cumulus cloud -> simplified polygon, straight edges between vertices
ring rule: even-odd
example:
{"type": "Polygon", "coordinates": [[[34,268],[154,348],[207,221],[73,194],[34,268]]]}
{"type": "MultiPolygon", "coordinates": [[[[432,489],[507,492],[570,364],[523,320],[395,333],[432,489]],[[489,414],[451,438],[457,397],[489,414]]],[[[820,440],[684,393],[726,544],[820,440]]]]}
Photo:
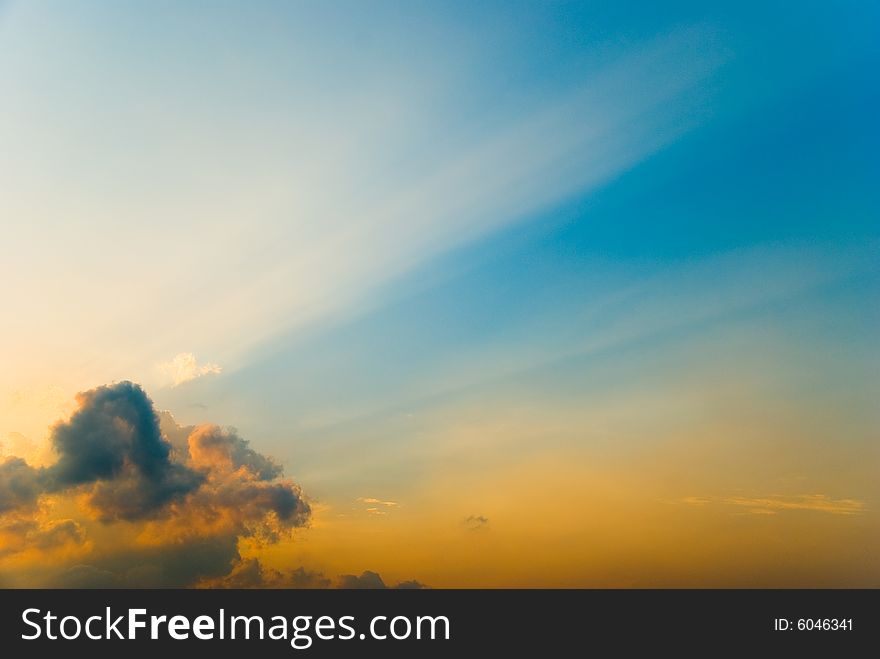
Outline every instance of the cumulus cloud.
{"type": "Polygon", "coordinates": [[[57,463],[43,470],[43,478],[51,490],[60,491],[79,486],[90,486],[89,499],[92,507],[102,519],[119,519],[132,520],[160,514],[172,503],[182,499],[199,488],[205,478],[203,474],[171,459],[171,447],[161,435],[158,418],[148,397],[140,387],[129,382],[114,385],[101,387],[78,395],[79,409],[68,421],[57,424],[53,430],[51,440],[58,457],[57,463]]]}
{"type": "Polygon", "coordinates": [[[226,473],[241,471],[258,480],[270,480],[280,475],[283,470],[280,465],[250,448],[249,443],[241,438],[232,430],[225,430],[213,425],[205,425],[194,430],[188,437],[188,447],[190,456],[193,463],[207,468],[226,473]]]}
{"type": "Polygon", "coordinates": [[[216,375],[222,372],[222,367],[215,363],[199,364],[193,353],[179,353],[169,361],[161,364],[159,367],[163,374],[170,379],[171,385],[175,387],[192,380],[208,375],[216,375]]]}
{"type": "MultiPolygon", "coordinates": [[[[16,456],[0,461],[0,538],[6,554],[86,543],[86,529],[78,520],[50,518],[53,506],[78,504],[86,523],[105,528],[124,523],[118,535],[99,532],[100,537],[113,538],[96,548],[96,565],[84,563],[73,572],[57,575],[57,584],[90,582],[128,586],[183,586],[226,575],[240,564],[239,542],[273,543],[308,523],[311,511],[298,485],[283,477],[281,466],[255,450],[234,430],[211,425],[180,427],[169,414],[158,415],[144,389],[128,381],[93,389],[78,396],[79,409],[67,420],[52,427],[50,438],[56,461],[45,467],[34,467],[16,456]]],[[[311,577],[303,572],[285,576],[290,583],[306,581],[311,577]]],[[[244,567],[239,567],[240,578],[247,576],[244,567]]]]}

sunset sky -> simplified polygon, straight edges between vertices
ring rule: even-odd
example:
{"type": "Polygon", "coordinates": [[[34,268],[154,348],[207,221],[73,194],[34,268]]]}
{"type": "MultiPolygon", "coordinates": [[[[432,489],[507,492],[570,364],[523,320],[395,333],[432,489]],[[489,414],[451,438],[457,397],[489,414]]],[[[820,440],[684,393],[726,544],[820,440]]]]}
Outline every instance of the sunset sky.
{"type": "Polygon", "coordinates": [[[0,2],[0,586],[313,586],[550,587],[880,587],[880,162],[879,7],[870,3],[384,2],[0,2]]]}

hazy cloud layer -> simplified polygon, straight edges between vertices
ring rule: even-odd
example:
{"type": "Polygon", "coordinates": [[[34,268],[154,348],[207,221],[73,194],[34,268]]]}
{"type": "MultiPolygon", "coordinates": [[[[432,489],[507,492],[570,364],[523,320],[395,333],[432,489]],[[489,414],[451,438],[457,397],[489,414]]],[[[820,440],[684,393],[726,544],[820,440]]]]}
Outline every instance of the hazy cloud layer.
{"type": "Polygon", "coordinates": [[[707,497],[693,496],[682,499],[682,503],[695,506],[703,506],[713,504],[740,508],[744,513],[771,515],[788,511],[809,511],[840,515],[856,515],[865,512],[866,506],[864,501],[853,499],[835,499],[823,494],[803,494],[795,496],[772,495],[752,497],[742,496],[720,497],[707,497]]]}
{"type": "MultiPolygon", "coordinates": [[[[378,573],[365,571],[360,575],[340,575],[334,582],[322,573],[309,571],[302,567],[282,572],[265,565],[257,558],[248,558],[241,561],[226,575],[218,579],[206,580],[200,583],[199,587],[226,588],[272,588],[317,589],[333,588],[346,589],[387,589],[386,585],[378,573]]],[[[396,589],[423,589],[428,587],[414,579],[398,583],[396,589]]]]}
{"type": "Polygon", "coordinates": [[[64,519],[45,521],[18,516],[5,516],[0,522],[0,559],[5,556],[27,551],[41,552],[58,549],[82,547],[86,542],[84,531],[79,523],[71,519],[64,519]]]}

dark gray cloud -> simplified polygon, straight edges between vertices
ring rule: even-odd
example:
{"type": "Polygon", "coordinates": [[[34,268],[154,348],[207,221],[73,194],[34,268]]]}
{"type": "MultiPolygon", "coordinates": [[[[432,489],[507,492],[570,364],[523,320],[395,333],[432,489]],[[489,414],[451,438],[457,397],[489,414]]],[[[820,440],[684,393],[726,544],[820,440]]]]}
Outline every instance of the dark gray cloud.
{"type": "MultiPolygon", "coordinates": [[[[340,589],[384,589],[388,588],[379,574],[371,571],[364,571],[360,576],[354,575],[341,575],[336,583],[336,587],[340,589]]],[[[394,588],[397,589],[427,589],[427,586],[415,580],[409,580],[398,583],[394,588]]]]}
{"type": "Polygon", "coordinates": [[[78,395],[79,408],[67,422],[58,423],[52,430],[50,440],[58,460],[48,468],[34,468],[19,458],[9,458],[0,465],[0,512],[34,505],[41,494],[64,491],[79,487],[88,488],[91,504],[101,518],[133,520],[161,514],[168,504],[181,499],[198,488],[204,479],[202,474],[172,459],[171,446],[162,436],[152,403],[142,388],[129,382],[100,387],[78,395]]]}
{"type": "Polygon", "coordinates": [[[305,570],[302,566],[289,572],[285,578],[289,588],[304,589],[309,589],[328,588],[330,585],[330,579],[324,577],[323,573],[305,570]]]}
{"type": "Polygon", "coordinates": [[[141,387],[129,382],[122,382],[114,385],[103,386],[79,395],[80,408],[68,421],[57,424],[52,431],[51,442],[58,457],[57,462],[46,470],[46,479],[51,491],[61,491],[77,486],[92,485],[91,504],[103,519],[135,520],[160,514],[171,502],[178,501],[198,488],[205,478],[201,474],[171,459],[171,446],[162,436],[152,403],[141,387]]]}
{"type": "Polygon", "coordinates": [[[369,571],[364,571],[360,576],[352,575],[340,575],[337,587],[343,589],[384,589],[387,587],[379,574],[369,571]]]}

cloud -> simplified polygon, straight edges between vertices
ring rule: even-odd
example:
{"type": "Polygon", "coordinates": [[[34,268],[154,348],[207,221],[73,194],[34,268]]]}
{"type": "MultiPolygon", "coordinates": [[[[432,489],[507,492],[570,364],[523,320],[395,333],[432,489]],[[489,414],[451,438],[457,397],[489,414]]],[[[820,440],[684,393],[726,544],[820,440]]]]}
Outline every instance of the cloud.
{"type": "Polygon", "coordinates": [[[370,515],[383,516],[388,514],[386,510],[381,509],[379,506],[383,507],[387,509],[396,507],[399,505],[396,501],[384,500],[372,497],[358,497],[356,501],[367,505],[364,511],[370,515]]]}
{"type": "Polygon", "coordinates": [[[744,512],[759,515],[772,515],[782,512],[798,510],[805,511],[819,512],[838,515],[855,515],[863,513],[867,509],[864,501],[853,499],[835,499],[823,494],[804,494],[793,496],[772,495],[761,497],[746,497],[742,496],[726,497],[704,497],[692,496],[683,498],[679,502],[694,506],[704,506],[714,504],[748,509],[744,512]]]}
{"type": "Polygon", "coordinates": [[[197,585],[203,588],[282,588],[305,589],[324,589],[330,587],[331,581],[321,573],[309,571],[302,567],[284,572],[265,566],[258,558],[248,558],[242,560],[233,567],[229,574],[217,579],[205,580],[197,585]]]}
{"type": "Polygon", "coordinates": [[[85,533],[79,523],[72,519],[51,520],[47,521],[15,516],[6,516],[0,523],[0,557],[27,551],[33,553],[43,554],[54,551],[83,548],[86,544],[85,533]]]}
{"type": "Polygon", "coordinates": [[[481,515],[477,516],[473,515],[469,515],[464,521],[464,525],[470,530],[477,530],[482,529],[487,527],[489,520],[487,517],[481,515]]]}
{"type": "MultiPolygon", "coordinates": [[[[204,580],[197,585],[202,588],[248,588],[326,589],[333,587],[341,589],[387,589],[386,585],[378,573],[365,571],[360,575],[340,575],[334,584],[323,573],[307,570],[303,567],[285,571],[280,571],[267,566],[256,558],[247,558],[238,562],[228,574],[216,579],[204,580]]],[[[399,582],[395,589],[427,589],[427,586],[415,580],[399,582]]]]}
{"type": "Polygon", "coordinates": [[[364,571],[360,576],[352,575],[341,575],[338,580],[337,587],[341,589],[385,589],[387,587],[379,574],[369,571],[364,571]]]}
{"type": "Polygon", "coordinates": [[[61,574],[58,578],[57,582],[60,587],[82,589],[110,588],[119,587],[119,582],[118,575],[106,570],[102,570],[94,566],[85,564],[79,564],[73,566],[61,574]]]}
{"type": "Polygon", "coordinates": [[[78,395],[80,407],[67,422],[56,424],[50,440],[58,456],[58,462],[44,470],[43,477],[51,491],[61,491],[79,486],[90,486],[89,498],[92,508],[105,520],[117,519],[132,520],[161,514],[170,504],[197,490],[204,480],[203,474],[171,460],[171,448],[161,435],[158,418],[149,399],[140,387],[129,382],[99,388],[78,395]]]}
{"type": "Polygon", "coordinates": [[[174,358],[167,362],[160,364],[159,368],[166,376],[170,378],[172,387],[176,387],[186,382],[208,375],[216,375],[222,373],[222,367],[217,364],[210,363],[199,365],[193,353],[179,353],[174,358]]]}
{"type": "MultiPolygon", "coordinates": [[[[334,581],[320,572],[302,568],[278,570],[245,553],[286,538],[309,522],[311,510],[299,486],[284,477],[280,464],[255,450],[235,429],[209,424],[181,427],[168,412],[158,413],[144,390],[130,381],[94,388],[77,396],[78,408],[68,420],[57,423],[49,434],[55,462],[37,468],[18,457],[7,457],[0,466],[0,566],[22,556],[30,560],[29,584],[57,587],[121,587],[128,588],[192,586],[226,588],[387,588],[379,573],[368,571],[340,576],[334,581]],[[59,560],[44,560],[51,551],[59,560]],[[74,509],[81,518],[70,518],[74,509]]],[[[364,497],[358,500],[378,514],[399,504],[393,501],[364,497]]],[[[395,586],[402,589],[425,588],[419,581],[407,580],[395,586]]]]}
{"type": "MultiPolygon", "coordinates": [[[[0,462],[0,537],[6,556],[56,547],[85,545],[88,527],[96,523],[94,565],[54,575],[56,583],[107,583],[109,573],[117,586],[183,586],[229,574],[240,563],[239,542],[275,543],[308,523],[311,511],[299,486],[283,477],[281,465],[254,450],[235,430],[211,425],[180,427],[167,412],[158,416],[145,390],[129,381],[88,390],[77,397],[79,408],[68,420],[54,425],[50,438],[56,460],[47,467],[34,467],[16,456],[0,462]],[[82,520],[52,519],[53,510],[74,505],[86,516],[82,520]],[[101,529],[117,529],[115,534],[101,529]]],[[[305,572],[285,576],[289,583],[309,581],[305,572]]],[[[237,579],[247,575],[241,566],[237,579]]]]}
{"type": "Polygon", "coordinates": [[[35,505],[44,488],[43,479],[41,471],[29,465],[22,459],[15,457],[8,457],[0,465],[0,514],[17,509],[31,507],[35,505]]]}
{"type": "MultiPolygon", "coordinates": [[[[349,574],[339,576],[335,587],[341,589],[386,589],[388,588],[379,574],[371,571],[363,571],[360,576],[349,574]]],[[[426,589],[429,587],[415,580],[409,580],[398,583],[394,588],[397,589],[426,589]]]]}
{"type": "Polygon", "coordinates": [[[280,465],[250,448],[249,443],[237,436],[234,430],[225,430],[213,425],[206,425],[196,429],[188,438],[188,446],[191,459],[193,463],[227,473],[242,470],[246,471],[252,477],[259,480],[270,480],[280,475],[283,470],[280,465]]]}
{"type": "Polygon", "coordinates": [[[391,501],[386,501],[375,498],[369,497],[359,497],[357,501],[367,504],[376,504],[388,507],[395,507],[399,505],[397,502],[391,501]]]}

